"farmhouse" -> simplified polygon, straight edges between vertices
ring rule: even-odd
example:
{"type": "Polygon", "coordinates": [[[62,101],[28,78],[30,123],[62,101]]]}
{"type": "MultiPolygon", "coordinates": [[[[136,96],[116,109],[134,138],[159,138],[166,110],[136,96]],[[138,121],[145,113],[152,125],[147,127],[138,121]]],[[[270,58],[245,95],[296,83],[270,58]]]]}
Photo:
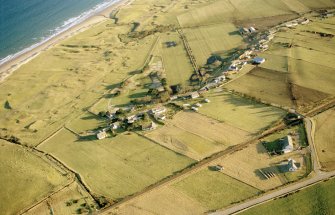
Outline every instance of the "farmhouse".
{"type": "Polygon", "coordinates": [[[152,115],[158,115],[166,112],[166,108],[164,107],[158,107],[151,109],[150,112],[152,115]]]}
{"type": "Polygon", "coordinates": [[[250,27],[249,30],[250,33],[255,33],[256,31],[257,30],[253,27],[250,27]]]}
{"type": "Polygon", "coordinates": [[[97,134],[97,139],[100,140],[105,139],[107,137],[107,133],[104,131],[99,131],[97,134]]]}
{"type": "Polygon", "coordinates": [[[296,164],[296,161],[292,159],[288,159],[288,165],[287,163],[288,169],[290,172],[294,172],[294,171],[298,170],[298,168],[296,164]]]}
{"type": "Polygon", "coordinates": [[[198,108],[196,107],[192,107],[191,109],[196,112],[198,112],[198,108]]]}
{"type": "Polygon", "coordinates": [[[151,122],[147,125],[142,125],[142,130],[144,131],[148,131],[153,130],[157,128],[157,125],[153,122],[151,122]]]}
{"type": "Polygon", "coordinates": [[[203,106],[199,103],[196,103],[195,106],[197,107],[201,107],[203,106]]]}
{"type": "Polygon", "coordinates": [[[288,134],[285,138],[281,139],[282,149],[281,151],[284,153],[288,153],[293,151],[293,144],[292,137],[289,135],[288,134]]]}
{"type": "Polygon", "coordinates": [[[253,59],[252,62],[254,64],[261,64],[265,62],[265,59],[260,57],[257,57],[253,59]]]}
{"type": "Polygon", "coordinates": [[[138,117],[136,115],[132,115],[132,116],[127,117],[127,121],[130,125],[131,124],[138,120],[138,117]]]}
{"type": "Polygon", "coordinates": [[[120,123],[119,122],[115,122],[111,124],[111,130],[115,130],[119,128],[120,127],[120,123]]]}

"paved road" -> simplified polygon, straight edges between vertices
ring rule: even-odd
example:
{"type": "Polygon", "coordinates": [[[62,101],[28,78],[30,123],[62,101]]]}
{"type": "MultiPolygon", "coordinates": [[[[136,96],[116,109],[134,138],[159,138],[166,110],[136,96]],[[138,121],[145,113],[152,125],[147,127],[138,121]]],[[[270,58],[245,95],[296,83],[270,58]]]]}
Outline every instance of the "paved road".
{"type": "Polygon", "coordinates": [[[326,173],[323,172],[310,179],[289,186],[274,192],[266,194],[260,197],[232,207],[224,210],[211,213],[211,215],[222,215],[235,214],[242,211],[258,205],[264,203],[273,199],[296,191],[302,189],[319,182],[332,177],[335,177],[335,171],[330,172],[326,173]]]}

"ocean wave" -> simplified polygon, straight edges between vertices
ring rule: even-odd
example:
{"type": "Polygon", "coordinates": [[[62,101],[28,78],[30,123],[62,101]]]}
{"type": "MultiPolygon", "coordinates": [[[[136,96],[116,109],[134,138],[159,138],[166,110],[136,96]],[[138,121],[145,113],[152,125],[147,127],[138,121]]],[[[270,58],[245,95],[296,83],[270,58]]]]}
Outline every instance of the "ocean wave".
{"type": "Polygon", "coordinates": [[[104,2],[97,5],[91,9],[87,11],[84,12],[78,16],[70,18],[64,22],[61,26],[57,27],[54,29],[50,30],[50,36],[43,37],[39,39],[40,41],[18,52],[14,54],[9,55],[4,58],[0,59],[0,66],[11,60],[16,58],[30,51],[39,46],[44,44],[50,40],[71,28],[79,24],[107,8],[122,0],[109,0],[104,2]]]}

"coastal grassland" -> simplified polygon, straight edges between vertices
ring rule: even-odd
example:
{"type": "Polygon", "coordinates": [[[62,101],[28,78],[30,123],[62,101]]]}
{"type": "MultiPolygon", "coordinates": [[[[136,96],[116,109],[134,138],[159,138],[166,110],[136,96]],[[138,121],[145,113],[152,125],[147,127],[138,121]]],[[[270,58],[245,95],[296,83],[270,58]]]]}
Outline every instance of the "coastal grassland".
{"type": "Polygon", "coordinates": [[[288,83],[288,73],[284,72],[270,70],[264,68],[256,67],[244,76],[237,79],[224,86],[228,89],[236,91],[266,102],[288,107],[294,106],[293,104],[288,83]]]}
{"type": "Polygon", "coordinates": [[[303,3],[303,4],[311,9],[317,9],[324,8],[335,7],[335,5],[334,1],[330,0],[322,0],[318,1],[308,0],[299,0],[299,2],[303,3]]]}
{"type": "Polygon", "coordinates": [[[163,60],[167,81],[169,85],[173,85],[180,84],[184,86],[189,85],[190,78],[193,73],[193,69],[189,58],[185,49],[182,41],[177,33],[169,33],[161,36],[160,43],[160,50],[163,60]],[[177,42],[177,46],[168,48],[165,43],[170,41],[177,42]]]}
{"type": "Polygon", "coordinates": [[[335,194],[333,189],[335,185],[335,179],[330,179],[330,180],[323,182],[317,184],[295,193],[291,195],[286,196],[252,208],[241,213],[243,215],[248,215],[267,214],[271,215],[280,214],[286,215],[293,214],[304,214],[308,215],[317,214],[331,214],[335,209],[335,204],[334,202],[335,194]]]}
{"type": "Polygon", "coordinates": [[[84,114],[77,118],[65,124],[66,126],[77,133],[83,133],[87,131],[92,131],[97,129],[100,127],[106,127],[106,121],[105,119],[90,113],[84,113],[84,114]]]}
{"type": "Polygon", "coordinates": [[[119,206],[117,209],[113,209],[112,212],[119,215],[126,215],[130,214],[134,215],[153,214],[169,214],[172,212],[176,215],[199,215],[205,213],[206,209],[197,201],[195,199],[191,198],[179,190],[171,186],[164,186],[166,187],[159,188],[139,197],[133,201],[119,206]]]}
{"type": "Polygon", "coordinates": [[[222,24],[212,25],[196,27],[197,28],[187,28],[183,30],[187,40],[198,64],[201,65],[205,64],[207,60],[212,54],[219,53],[224,53],[240,46],[244,44],[243,39],[239,34],[237,28],[233,24],[229,23],[224,23],[222,24]]]}
{"type": "Polygon", "coordinates": [[[203,169],[171,185],[190,197],[198,201],[204,207],[208,210],[214,210],[226,207],[234,203],[238,202],[256,195],[259,193],[259,190],[247,185],[232,178],[220,172],[216,171],[212,171],[208,169],[203,169]]]}
{"type": "Polygon", "coordinates": [[[316,126],[315,131],[315,144],[320,163],[321,163],[322,167],[327,170],[335,170],[335,156],[334,158],[335,150],[335,122],[334,124],[335,116],[335,108],[328,110],[320,114],[315,117],[316,126]]]}
{"type": "Polygon", "coordinates": [[[1,201],[0,208],[2,214],[16,214],[40,200],[55,191],[59,189],[71,180],[65,176],[64,176],[43,159],[22,147],[2,140],[0,140],[0,148],[1,146],[0,154],[1,158],[0,169],[0,186],[1,192],[0,197],[1,201]]]}
{"type": "Polygon", "coordinates": [[[80,211],[84,212],[85,211],[95,211],[95,204],[93,200],[85,190],[75,182],[74,182],[63,189],[59,192],[51,196],[51,197],[37,205],[25,213],[23,214],[40,215],[49,214],[51,210],[55,214],[74,214],[80,211]],[[88,209],[89,205],[90,209],[88,209]],[[86,209],[83,208],[87,207],[86,209]]]}
{"type": "Polygon", "coordinates": [[[88,108],[103,96],[105,92],[121,82],[127,77],[129,72],[136,70],[142,67],[155,40],[156,36],[150,36],[126,46],[118,39],[118,34],[125,33],[129,30],[127,26],[115,26],[108,21],[95,26],[64,41],[52,48],[43,52],[35,58],[22,66],[4,82],[0,86],[0,126],[7,129],[6,133],[16,136],[25,144],[36,145],[54,131],[58,129],[71,117],[82,114],[82,108],[88,108]]]}
{"type": "Polygon", "coordinates": [[[111,199],[116,200],[140,191],[146,187],[186,167],[195,161],[178,154],[133,133],[121,134],[117,136],[98,141],[95,137],[78,139],[75,135],[64,129],[59,133],[45,143],[39,146],[39,148],[53,155],[79,174],[83,180],[93,192],[99,195],[103,195],[111,199]]]}
{"type": "Polygon", "coordinates": [[[225,149],[230,146],[238,144],[245,141],[252,136],[249,133],[242,130],[220,122],[199,114],[190,112],[181,112],[174,116],[172,120],[168,121],[165,126],[146,134],[146,136],[162,145],[196,160],[200,160],[214,153],[225,149]]]}
{"type": "MultiPolygon", "coordinates": [[[[263,0],[257,0],[253,1],[241,0],[234,1],[224,0],[220,0],[208,5],[194,9],[186,13],[179,15],[178,19],[182,27],[186,27],[226,22],[232,22],[236,20],[242,20],[268,17],[282,15],[293,14],[292,7],[289,9],[288,5],[280,0],[269,1],[263,0]]],[[[301,10],[301,8],[297,8],[297,10],[301,10]]]]}
{"type": "MultiPolygon", "coordinates": [[[[275,107],[265,105],[257,102],[253,100],[236,95],[225,91],[220,88],[217,88],[203,95],[211,101],[210,103],[203,105],[203,107],[199,108],[199,113],[207,116],[232,126],[248,132],[255,133],[259,132],[270,126],[274,123],[278,121],[285,115],[285,111],[275,107]]],[[[244,76],[236,80],[244,78],[244,76]]]]}

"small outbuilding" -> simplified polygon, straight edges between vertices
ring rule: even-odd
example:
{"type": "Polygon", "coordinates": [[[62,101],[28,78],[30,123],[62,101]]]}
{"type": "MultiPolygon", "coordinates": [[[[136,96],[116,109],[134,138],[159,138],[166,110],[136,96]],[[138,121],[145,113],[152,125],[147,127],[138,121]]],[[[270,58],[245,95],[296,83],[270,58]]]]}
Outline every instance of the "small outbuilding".
{"type": "Polygon", "coordinates": [[[252,61],[253,64],[258,64],[256,65],[261,64],[265,62],[265,58],[257,57],[255,57],[252,61]]]}
{"type": "Polygon", "coordinates": [[[99,131],[96,136],[97,136],[97,139],[100,140],[105,139],[107,137],[107,133],[104,131],[99,131]]]}
{"type": "Polygon", "coordinates": [[[292,159],[288,159],[288,163],[287,166],[288,164],[288,169],[290,172],[294,172],[298,170],[298,168],[296,164],[296,161],[292,159]]]}

